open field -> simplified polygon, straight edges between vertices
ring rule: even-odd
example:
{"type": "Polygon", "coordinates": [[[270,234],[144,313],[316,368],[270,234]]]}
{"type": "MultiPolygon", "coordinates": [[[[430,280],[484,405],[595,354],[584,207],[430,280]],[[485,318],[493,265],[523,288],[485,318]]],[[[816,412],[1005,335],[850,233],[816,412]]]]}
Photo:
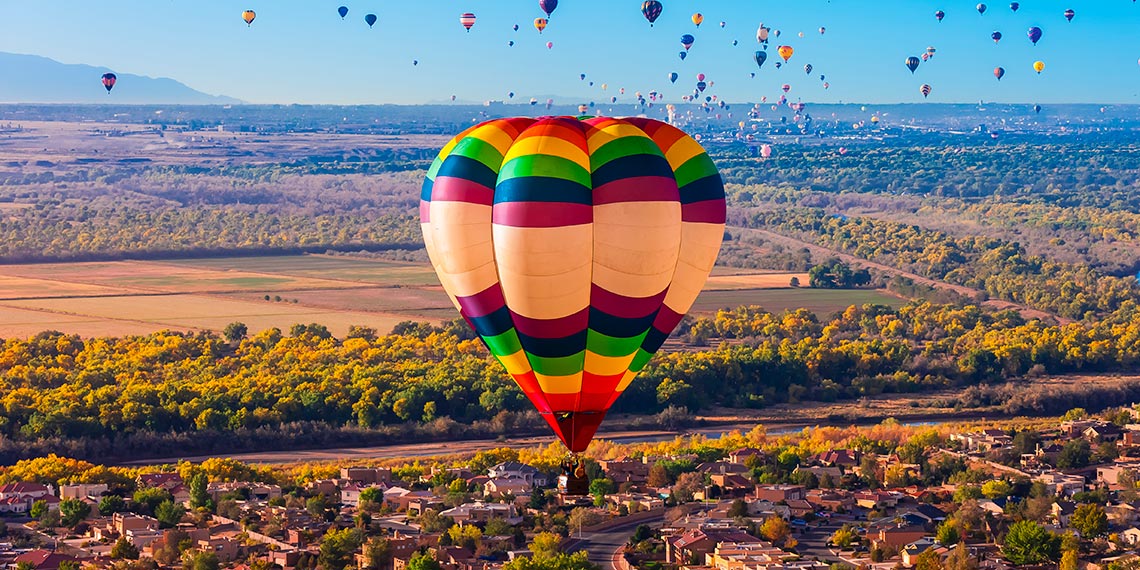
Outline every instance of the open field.
{"type": "MultiPolygon", "coordinates": [[[[220,330],[233,321],[245,322],[252,334],[273,326],[285,330],[297,323],[325,324],[335,335],[343,336],[351,325],[368,326],[385,333],[402,320],[424,320],[435,322],[455,318],[456,312],[428,265],[321,255],[292,256],[12,265],[0,269],[0,337],[29,336],[48,329],[87,336],[139,334],[161,330],[220,330]]],[[[842,291],[787,288],[793,275],[806,283],[805,274],[718,269],[693,312],[713,312],[719,308],[755,303],[773,311],[804,306],[823,315],[853,304],[872,303],[899,304],[899,300],[874,291],[842,291]]]]}

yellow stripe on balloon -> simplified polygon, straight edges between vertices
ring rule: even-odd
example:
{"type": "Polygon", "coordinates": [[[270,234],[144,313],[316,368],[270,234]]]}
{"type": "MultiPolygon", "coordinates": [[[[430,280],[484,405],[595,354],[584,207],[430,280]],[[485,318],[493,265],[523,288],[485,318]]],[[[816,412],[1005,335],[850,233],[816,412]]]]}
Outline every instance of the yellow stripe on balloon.
{"type": "Polygon", "coordinates": [[[676,171],[687,161],[705,152],[699,144],[691,138],[686,136],[678,140],[665,154],[667,160],[674,171],[676,171]]]}
{"type": "Polygon", "coordinates": [[[532,155],[549,155],[563,158],[581,166],[586,172],[590,172],[590,163],[589,156],[577,145],[560,137],[548,136],[529,136],[518,141],[509,148],[504,159],[504,164],[515,158],[532,155]]]}
{"type": "Polygon", "coordinates": [[[576,394],[581,391],[583,376],[581,372],[562,376],[551,376],[535,372],[536,378],[543,392],[547,394],[576,394]]]}
{"type": "Polygon", "coordinates": [[[599,376],[615,376],[627,371],[633,358],[634,354],[618,357],[609,357],[597,354],[591,351],[587,350],[585,356],[585,360],[584,371],[599,376]]]}
{"type": "Polygon", "coordinates": [[[512,375],[520,375],[525,374],[531,371],[531,365],[527,358],[524,350],[520,350],[512,354],[505,356],[498,357],[499,361],[503,364],[508,373],[512,375]]]}
{"type": "Polygon", "coordinates": [[[631,124],[617,121],[604,125],[593,131],[587,139],[587,144],[591,154],[606,144],[620,138],[636,136],[636,137],[649,138],[641,129],[631,124]]]}
{"type": "Polygon", "coordinates": [[[514,142],[514,138],[495,123],[491,122],[477,129],[470,135],[483,141],[491,145],[501,154],[506,154],[514,142]]]}
{"type": "Polygon", "coordinates": [[[619,394],[627,389],[637,375],[638,374],[627,370],[622,378],[619,382],[615,389],[615,393],[619,394]]]}

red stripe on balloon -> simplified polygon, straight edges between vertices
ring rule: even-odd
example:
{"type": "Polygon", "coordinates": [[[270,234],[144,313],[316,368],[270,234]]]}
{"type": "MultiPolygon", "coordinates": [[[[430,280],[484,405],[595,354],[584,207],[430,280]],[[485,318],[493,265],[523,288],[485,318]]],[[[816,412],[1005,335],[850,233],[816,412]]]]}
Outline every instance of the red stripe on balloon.
{"type": "Polygon", "coordinates": [[[515,227],[529,227],[533,228],[550,227],[561,227],[588,224],[593,221],[592,207],[588,205],[557,202],[501,202],[493,206],[492,220],[494,224],[515,227]]]}
{"type": "Polygon", "coordinates": [[[476,318],[488,315],[500,309],[505,305],[504,296],[499,283],[494,284],[481,292],[469,296],[457,297],[457,301],[460,305],[463,314],[472,318],[476,318]]]}
{"type": "Polygon", "coordinates": [[[516,374],[512,375],[516,382],[535,407],[539,413],[547,413],[552,411],[548,396],[544,394],[532,369],[524,374],[516,374]]]}
{"type": "Polygon", "coordinates": [[[726,221],[726,209],[724,199],[718,200],[708,200],[686,204],[682,204],[682,222],[724,224],[726,221]]]}
{"type": "Polygon", "coordinates": [[[667,290],[662,291],[654,296],[642,298],[629,297],[611,292],[595,284],[592,284],[590,301],[592,307],[614,317],[628,319],[637,319],[647,317],[662,306],[667,290]]]}
{"type": "Polygon", "coordinates": [[[441,176],[436,178],[431,190],[431,202],[462,202],[489,206],[493,204],[494,190],[478,183],[467,179],[447,176],[441,176]]]}
{"type": "Polygon", "coordinates": [[[667,305],[663,305],[655,318],[652,327],[668,335],[673,331],[683,318],[683,315],[676,312],[667,305]]]}
{"type": "Polygon", "coordinates": [[[517,331],[522,335],[534,338],[549,339],[560,339],[580,333],[588,328],[589,320],[589,306],[575,313],[558,319],[538,319],[526,317],[511,311],[511,317],[517,331]]]}
{"type": "Polygon", "coordinates": [[[602,185],[593,190],[593,197],[594,205],[609,204],[624,202],[672,201],[676,202],[680,200],[678,188],[675,179],[655,176],[640,176],[619,179],[602,185]]]}

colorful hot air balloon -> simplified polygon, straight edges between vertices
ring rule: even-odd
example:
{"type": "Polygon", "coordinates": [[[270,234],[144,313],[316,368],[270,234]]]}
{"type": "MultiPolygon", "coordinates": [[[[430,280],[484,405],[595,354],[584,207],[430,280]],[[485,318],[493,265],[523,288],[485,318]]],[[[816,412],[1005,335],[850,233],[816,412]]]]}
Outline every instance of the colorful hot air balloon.
{"type": "Polygon", "coordinates": [[[759,68],[763,68],[762,67],[768,57],[766,51],[756,51],[754,54],[754,60],[759,68]]]}
{"type": "Polygon", "coordinates": [[[668,77],[669,77],[671,83],[675,83],[678,78],[679,78],[679,74],[676,72],[671,72],[668,77]]]}
{"type": "Polygon", "coordinates": [[[1064,13],[1064,15],[1067,20],[1067,21],[1071,22],[1075,15],[1075,11],[1071,9],[1066,9],[1064,13]]]}
{"type": "Polygon", "coordinates": [[[980,14],[984,14],[987,8],[987,6],[983,3],[979,3],[976,7],[976,8],[979,13],[980,14]]]}
{"type": "Polygon", "coordinates": [[[1033,69],[1039,74],[1043,71],[1045,67],[1045,62],[1038,60],[1040,61],[1035,61],[1032,65],[1033,69]]]}
{"type": "Polygon", "coordinates": [[[552,49],[553,45],[553,43],[552,41],[548,41],[546,44],[546,46],[548,49],[552,49]]]}
{"type": "Polygon", "coordinates": [[[698,81],[704,81],[706,77],[704,73],[698,73],[696,77],[698,81]]]}
{"type": "Polygon", "coordinates": [[[715,165],[695,140],[670,125],[649,119],[555,117],[498,119],[469,128],[446,145],[429,170],[421,193],[421,226],[428,254],[443,286],[462,315],[572,453],[584,452],[609,408],[659,348],[695,300],[713,266],[723,238],[725,215],[723,184],[715,165]]]}
{"type": "Polygon", "coordinates": [[[704,92],[707,87],[707,85],[705,81],[699,81],[696,83],[696,87],[699,92],[704,92]]]}
{"type": "Polygon", "coordinates": [[[251,26],[252,22],[256,19],[256,15],[255,11],[251,10],[246,10],[242,12],[242,18],[245,23],[247,23],[247,26],[251,26]]]}
{"type": "Polygon", "coordinates": [[[517,32],[519,28],[519,25],[517,24],[512,25],[513,31],[515,31],[517,32]]]}
{"type": "Polygon", "coordinates": [[[374,14],[367,14],[364,19],[367,25],[372,28],[379,18],[374,14]]]}
{"type": "Polygon", "coordinates": [[[1030,28],[1027,32],[1028,37],[1034,45],[1042,38],[1043,32],[1041,28],[1035,26],[1030,28]]]}
{"type": "Polygon", "coordinates": [[[778,47],[778,54],[786,63],[794,53],[794,50],[791,46],[785,45],[778,47]]]}
{"type": "Polygon", "coordinates": [[[349,12],[349,8],[346,6],[340,6],[338,9],[338,13],[342,19],[345,19],[347,15],[349,12]]]}
{"type": "Polygon", "coordinates": [[[995,67],[993,73],[997,80],[1001,80],[1005,73],[1005,72],[1004,68],[1000,67],[995,67]]]}
{"type": "Polygon", "coordinates": [[[460,15],[460,23],[469,33],[471,28],[472,28],[476,21],[476,17],[474,13],[467,12],[460,15]]]}
{"type": "Polygon", "coordinates": [[[905,65],[913,74],[919,66],[920,62],[919,57],[911,56],[905,59],[905,65]]]}
{"type": "Polygon", "coordinates": [[[695,39],[691,34],[685,34],[681,36],[681,43],[685,50],[688,51],[694,43],[695,39]]]}
{"type": "Polygon", "coordinates": [[[535,29],[541,34],[546,27],[547,27],[548,21],[546,18],[541,18],[535,18],[533,25],[535,29]]]}
{"type": "Polygon", "coordinates": [[[772,153],[772,147],[768,144],[763,144],[760,149],[760,153],[762,157],[766,159],[770,157],[772,153]]]}
{"type": "Polygon", "coordinates": [[[558,0],[539,0],[538,4],[541,10],[546,13],[548,19],[556,9],[558,5],[558,0]]]}
{"type": "Polygon", "coordinates": [[[1003,37],[1001,32],[999,31],[994,31],[991,35],[991,39],[993,40],[995,44],[999,42],[1002,38],[1003,37]]]}
{"type": "Polygon", "coordinates": [[[819,29],[819,31],[820,35],[824,35],[826,31],[826,28],[821,26],[819,29]]]}
{"type": "Polygon", "coordinates": [[[935,15],[936,19],[940,22],[944,19],[945,15],[945,12],[941,10],[936,10],[935,15]]]}
{"type": "Polygon", "coordinates": [[[805,64],[804,69],[805,73],[810,75],[812,71],[813,67],[811,64],[805,64]]]}
{"type": "Polygon", "coordinates": [[[117,82],[117,78],[116,74],[112,73],[104,73],[101,78],[102,84],[106,90],[108,94],[109,94],[117,82]]]}
{"type": "Polygon", "coordinates": [[[652,27],[653,24],[660,15],[662,11],[662,5],[660,1],[656,0],[646,0],[642,5],[642,12],[647,21],[648,20],[652,27]]]}
{"type": "Polygon", "coordinates": [[[694,13],[691,18],[692,21],[698,28],[702,22],[704,18],[701,13],[694,13]]]}
{"type": "Polygon", "coordinates": [[[928,84],[924,84],[920,87],[920,91],[923,95],[925,99],[932,91],[932,87],[928,84]]]}
{"type": "Polygon", "coordinates": [[[1020,6],[1019,2],[1011,2],[1009,6],[1012,12],[1017,12],[1020,6]]]}
{"type": "Polygon", "coordinates": [[[789,84],[784,84],[782,87],[782,89],[784,93],[788,93],[790,91],[791,87],[789,84]]]}

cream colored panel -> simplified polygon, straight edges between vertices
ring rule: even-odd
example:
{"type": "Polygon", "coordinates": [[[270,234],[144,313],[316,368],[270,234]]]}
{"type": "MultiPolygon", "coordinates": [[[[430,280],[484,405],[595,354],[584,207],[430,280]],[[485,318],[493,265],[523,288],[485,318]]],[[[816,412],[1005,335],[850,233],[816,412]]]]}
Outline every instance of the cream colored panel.
{"type": "Polygon", "coordinates": [[[583,225],[548,228],[525,228],[495,225],[493,229],[495,255],[498,262],[498,274],[507,304],[515,312],[523,316],[536,319],[556,319],[576,313],[589,306],[591,263],[591,225],[583,225]]]}

